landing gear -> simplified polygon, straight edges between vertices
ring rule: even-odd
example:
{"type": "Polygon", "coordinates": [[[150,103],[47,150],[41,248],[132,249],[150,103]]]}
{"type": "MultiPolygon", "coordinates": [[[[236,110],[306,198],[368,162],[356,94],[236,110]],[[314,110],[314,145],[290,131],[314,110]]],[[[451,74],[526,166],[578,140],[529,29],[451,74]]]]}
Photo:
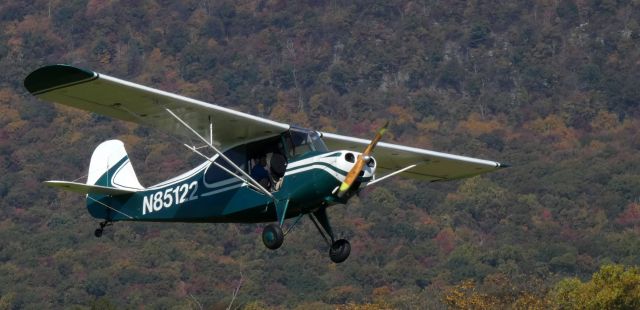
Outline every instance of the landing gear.
{"type": "Polygon", "coordinates": [[[102,235],[106,226],[108,226],[112,225],[112,223],[108,221],[104,221],[99,223],[100,227],[95,230],[94,232],[94,236],[98,238],[100,238],[102,235]]]}
{"type": "Polygon", "coordinates": [[[336,241],[326,213],[326,208],[322,208],[308,215],[309,216],[323,238],[329,246],[329,255],[331,260],[335,263],[339,263],[344,262],[348,258],[351,249],[350,245],[348,241],[344,239],[340,239],[336,241]],[[328,234],[329,238],[326,238],[328,234]]]}
{"type": "Polygon", "coordinates": [[[282,244],[284,240],[284,234],[280,226],[275,224],[269,224],[263,229],[262,236],[262,241],[266,247],[272,250],[278,249],[282,244]]]}
{"type": "MultiPolygon", "coordinates": [[[[344,239],[335,240],[333,232],[326,213],[326,207],[323,207],[314,212],[308,214],[314,224],[329,247],[329,255],[331,260],[335,263],[342,263],[350,256],[351,247],[348,241],[344,239]]],[[[285,234],[281,228],[282,222],[279,224],[270,224],[264,227],[262,234],[262,241],[267,248],[273,250],[278,249],[283,243],[284,237],[298,222],[301,219],[302,215],[300,215],[293,225],[290,226],[285,234]]],[[[286,208],[286,204],[283,210],[280,214],[284,215],[286,208]]]]}
{"type": "Polygon", "coordinates": [[[341,239],[334,242],[331,246],[329,251],[330,259],[335,263],[340,263],[346,260],[350,253],[351,247],[348,241],[344,239],[341,239]]]}

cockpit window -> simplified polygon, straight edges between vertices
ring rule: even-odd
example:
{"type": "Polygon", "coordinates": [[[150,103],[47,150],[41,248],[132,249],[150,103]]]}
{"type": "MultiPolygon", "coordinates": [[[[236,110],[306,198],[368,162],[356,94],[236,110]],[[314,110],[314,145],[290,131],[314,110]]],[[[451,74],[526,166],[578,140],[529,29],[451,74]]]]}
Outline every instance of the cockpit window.
{"type": "MultiPolygon", "coordinates": [[[[303,130],[299,129],[290,129],[290,142],[287,146],[289,147],[288,153],[294,157],[297,157],[305,154],[311,151],[317,151],[324,152],[329,151],[321,139],[318,133],[314,131],[303,130]]],[[[289,139],[289,137],[285,137],[285,141],[289,139]]]]}
{"type": "Polygon", "coordinates": [[[302,155],[310,151],[313,151],[311,143],[307,133],[295,131],[291,131],[291,137],[292,143],[294,147],[294,156],[297,156],[302,155]]]}
{"type": "Polygon", "coordinates": [[[327,152],[329,151],[327,147],[323,141],[318,133],[314,131],[309,134],[309,136],[313,145],[313,147],[316,151],[327,152]]]}
{"type": "MultiPolygon", "coordinates": [[[[209,185],[221,181],[232,178],[234,178],[234,176],[230,174],[223,169],[216,165],[212,163],[207,169],[205,173],[205,184],[209,185]]],[[[246,171],[247,170],[246,165],[247,160],[246,153],[246,145],[242,145],[224,152],[224,155],[241,168],[246,171]]],[[[240,174],[237,170],[226,161],[218,156],[215,160],[215,162],[224,167],[235,174],[240,174]]]]}

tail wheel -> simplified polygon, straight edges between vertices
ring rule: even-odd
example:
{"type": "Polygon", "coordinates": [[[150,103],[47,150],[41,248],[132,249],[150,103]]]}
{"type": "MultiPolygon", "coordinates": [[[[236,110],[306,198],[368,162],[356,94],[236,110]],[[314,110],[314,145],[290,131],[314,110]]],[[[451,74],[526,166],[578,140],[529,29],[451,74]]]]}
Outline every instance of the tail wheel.
{"type": "Polygon", "coordinates": [[[282,244],[284,240],[284,235],[282,230],[280,226],[273,224],[268,224],[264,229],[262,233],[262,241],[266,247],[272,250],[278,249],[282,244]]]}
{"type": "Polygon", "coordinates": [[[99,238],[103,235],[104,229],[107,226],[113,225],[111,224],[113,223],[108,220],[106,220],[104,221],[99,223],[99,228],[97,228],[94,232],[94,236],[98,238],[99,238]]]}
{"type": "Polygon", "coordinates": [[[351,249],[350,244],[347,240],[343,239],[341,239],[336,241],[332,244],[329,252],[331,260],[335,263],[340,263],[344,261],[348,258],[351,249]]]}

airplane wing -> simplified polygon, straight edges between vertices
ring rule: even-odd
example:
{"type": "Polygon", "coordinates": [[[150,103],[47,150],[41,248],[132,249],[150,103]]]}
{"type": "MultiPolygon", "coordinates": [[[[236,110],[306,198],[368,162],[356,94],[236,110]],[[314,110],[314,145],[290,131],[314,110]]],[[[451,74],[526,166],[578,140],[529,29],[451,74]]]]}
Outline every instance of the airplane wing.
{"type": "MultiPolygon", "coordinates": [[[[383,142],[379,142],[374,151],[373,156],[377,162],[377,169],[390,174],[413,165],[417,165],[400,173],[401,176],[430,181],[442,181],[458,179],[477,175],[497,170],[509,166],[497,162],[475,158],[444,153],[383,142]]],[[[330,133],[322,132],[322,139],[329,148],[334,150],[345,149],[361,152],[371,141],[362,139],[330,133]]]]}
{"type": "Polygon", "coordinates": [[[244,141],[277,135],[289,129],[289,125],[254,116],[212,104],[144,86],[91,71],[66,65],[53,65],[40,68],[29,74],[25,79],[24,84],[28,91],[40,99],[55,102],[122,120],[138,123],[159,129],[172,135],[176,134],[191,138],[193,137],[164,108],[171,110],[205,138],[209,138],[210,123],[214,124],[212,133],[214,145],[223,149],[244,141]]]}
{"type": "MultiPolygon", "coordinates": [[[[172,135],[178,134],[192,139],[191,134],[164,109],[168,108],[204,137],[208,137],[211,123],[214,145],[222,149],[235,145],[243,141],[269,137],[285,132],[291,127],[287,124],[276,122],[208,103],[126,81],[91,71],[67,65],[53,65],[40,68],[29,74],[25,79],[24,84],[28,91],[40,99],[51,101],[122,120],[129,121],[156,128],[172,135]]],[[[492,171],[507,166],[496,162],[438,152],[381,142],[373,153],[378,163],[378,169],[392,173],[416,164],[400,174],[409,177],[433,181],[457,179],[492,171]]],[[[348,149],[360,152],[371,141],[329,133],[322,133],[323,139],[331,149],[348,149]]]]}

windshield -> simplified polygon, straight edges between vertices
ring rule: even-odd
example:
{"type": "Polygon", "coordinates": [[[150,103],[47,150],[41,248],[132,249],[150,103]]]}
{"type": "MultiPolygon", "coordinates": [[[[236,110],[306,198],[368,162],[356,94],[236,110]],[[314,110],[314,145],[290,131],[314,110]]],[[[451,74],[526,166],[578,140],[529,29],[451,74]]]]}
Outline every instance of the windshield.
{"type": "Polygon", "coordinates": [[[294,157],[298,157],[312,151],[323,152],[327,152],[328,150],[326,146],[322,140],[317,132],[302,129],[292,128],[290,131],[290,143],[287,143],[290,148],[287,152],[294,157]]]}
{"type": "Polygon", "coordinates": [[[321,138],[321,137],[317,132],[313,131],[309,135],[311,142],[313,146],[316,151],[327,152],[329,151],[327,147],[321,138]]]}

